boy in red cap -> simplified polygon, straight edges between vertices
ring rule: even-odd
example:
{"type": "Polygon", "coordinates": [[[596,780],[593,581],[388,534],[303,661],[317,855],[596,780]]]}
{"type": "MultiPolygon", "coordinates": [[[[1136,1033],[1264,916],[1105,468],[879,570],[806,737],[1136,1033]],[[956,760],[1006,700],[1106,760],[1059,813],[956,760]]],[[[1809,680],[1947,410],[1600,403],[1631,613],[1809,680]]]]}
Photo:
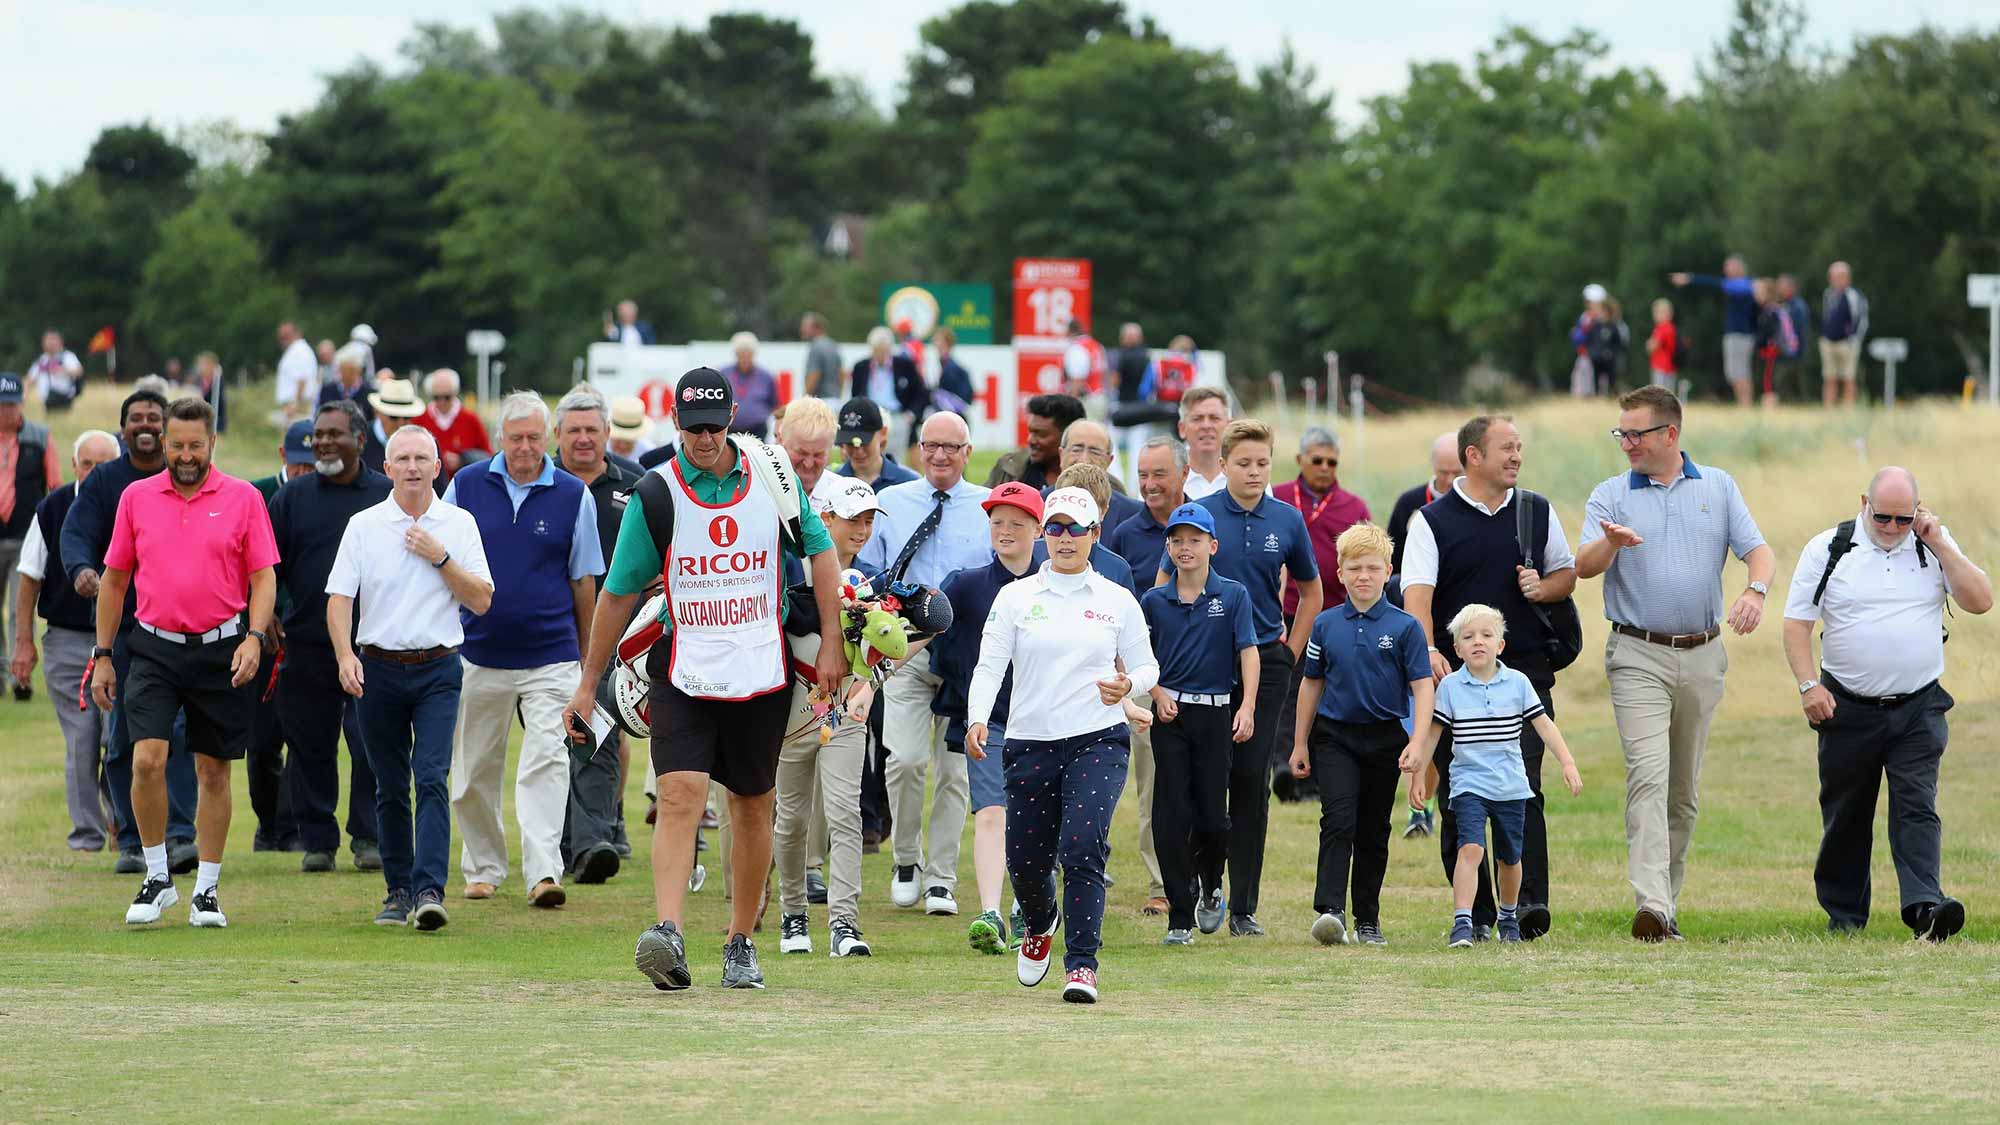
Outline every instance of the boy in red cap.
{"type": "MultiPolygon", "coordinates": [[[[931,706],[934,712],[948,719],[946,742],[950,751],[963,754],[967,706],[972,675],[978,660],[982,631],[998,591],[1033,571],[1034,548],[1041,535],[1043,499],[1036,489],[1016,481],[996,487],[981,505],[988,514],[995,559],[986,566],[959,570],[946,577],[940,587],[953,608],[953,627],[928,642],[933,671],[944,681],[931,706]]],[[[998,956],[1020,941],[1022,926],[1016,905],[1011,923],[1003,922],[998,908],[1005,879],[1005,775],[1000,753],[989,753],[984,759],[967,761],[970,801],[975,830],[973,855],[982,911],[969,926],[968,941],[974,950],[998,956]]],[[[997,731],[1004,726],[1009,692],[1003,686],[990,726],[997,731]]]]}

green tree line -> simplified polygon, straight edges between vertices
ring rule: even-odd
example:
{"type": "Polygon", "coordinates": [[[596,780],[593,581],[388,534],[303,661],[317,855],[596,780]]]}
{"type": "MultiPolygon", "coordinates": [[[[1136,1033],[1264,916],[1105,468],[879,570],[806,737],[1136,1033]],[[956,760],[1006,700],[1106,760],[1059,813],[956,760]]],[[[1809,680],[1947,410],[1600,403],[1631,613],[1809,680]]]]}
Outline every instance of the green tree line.
{"type": "MultiPolygon", "coordinates": [[[[1713,272],[1726,252],[1745,254],[1755,274],[1796,273],[1814,312],[1828,262],[1845,258],[1873,302],[1873,333],[1910,339],[1904,386],[1945,391],[1980,362],[1985,322],[1963,299],[1966,272],[2000,270],[2000,34],[1990,29],[1860,37],[1839,51],[1814,51],[1794,0],[1739,0],[1689,91],[1672,94],[1652,71],[1608,66],[1608,43],[1587,29],[1553,40],[1510,26],[1469,63],[1416,62],[1400,92],[1370,100],[1343,126],[1321,75],[1286,44],[1247,76],[1221,54],[1178,43],[1117,0],[973,0],[926,22],[885,114],[842,59],[822,57],[797,23],[751,14],[718,14],[699,27],[632,26],[578,11],[502,13],[488,29],[421,24],[392,69],[363,64],[329,77],[316,104],[256,136],[224,123],[167,135],[147,122],[106,128],[79,169],[55,182],[0,186],[0,367],[24,363],[47,325],[79,344],[101,325],[115,325],[127,370],[213,348],[233,370],[273,364],[275,322],[295,317],[314,339],[372,323],[390,365],[461,364],[465,328],[505,330],[510,382],[559,387],[617,299],[633,297],[664,341],[737,331],[789,338],[808,307],[829,315],[836,338],[857,339],[878,319],[877,288],[891,278],[991,282],[1002,336],[1015,256],[1077,256],[1094,260],[1095,336],[1139,320],[1155,344],[1178,332],[1227,351],[1236,375],[1316,373],[1328,348],[1352,371],[1420,399],[1458,398],[1470,371],[1496,372],[1530,389],[1564,384],[1582,285],[1602,282],[1622,301],[1636,342],[1671,270],[1713,272]],[[855,254],[828,254],[825,233],[837,219],[864,233],[855,254]]],[[[1720,301],[1690,292],[1677,301],[1697,381],[1718,388],[1720,301]]]]}

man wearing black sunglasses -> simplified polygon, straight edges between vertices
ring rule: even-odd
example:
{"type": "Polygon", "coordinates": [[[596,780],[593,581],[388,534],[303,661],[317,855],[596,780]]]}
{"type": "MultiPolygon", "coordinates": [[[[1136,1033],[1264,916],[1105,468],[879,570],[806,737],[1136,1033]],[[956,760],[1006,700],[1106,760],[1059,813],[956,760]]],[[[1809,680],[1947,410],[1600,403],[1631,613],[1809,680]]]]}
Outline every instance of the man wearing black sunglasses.
{"type": "Polygon", "coordinates": [[[1948,737],[1945,714],[1955,702],[1939,682],[1944,668],[1944,612],[1947,597],[1971,614],[1984,614],[1995,601],[1989,576],[1968,559],[1935,515],[1919,501],[1916,478],[1905,468],[1881,469],[1871,481],[1859,516],[1813,538],[1802,551],[1785,608],[1784,645],[1807,719],[1817,734],[1823,837],[1814,872],[1817,896],[1834,932],[1862,930],[1869,920],[1871,855],[1877,795],[1885,775],[1889,791],[1888,837],[1900,888],[1902,919],[1918,939],[1942,942],[1964,926],[1965,908],[1940,890],[1941,825],[1935,810],[1938,770],[1948,737]],[[1821,665],[1815,677],[1811,635],[1815,621],[1822,626],[1821,665]]]}

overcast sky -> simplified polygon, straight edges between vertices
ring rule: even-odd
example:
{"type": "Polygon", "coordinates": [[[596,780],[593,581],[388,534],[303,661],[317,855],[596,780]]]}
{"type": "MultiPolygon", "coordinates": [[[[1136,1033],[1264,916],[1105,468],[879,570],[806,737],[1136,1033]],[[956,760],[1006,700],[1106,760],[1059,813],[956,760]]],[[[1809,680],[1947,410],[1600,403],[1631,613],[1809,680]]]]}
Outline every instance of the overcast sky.
{"type": "MultiPolygon", "coordinates": [[[[395,67],[396,49],[416,22],[439,21],[489,28],[491,13],[523,6],[521,0],[338,0],[334,3],[68,0],[0,0],[0,173],[25,191],[33,177],[56,178],[78,167],[93,138],[107,125],[149,119],[164,129],[221,118],[264,131],[282,114],[307,108],[321,93],[321,77],[365,58],[395,67]]],[[[1691,85],[1696,62],[1724,34],[1732,0],[1599,0],[1591,5],[1540,0],[1477,3],[1455,0],[1127,0],[1128,9],[1151,16],[1179,43],[1226,51],[1245,72],[1274,56],[1287,37],[1336,94],[1336,111],[1351,121],[1363,99],[1401,88],[1410,62],[1443,58],[1467,61],[1511,19],[1553,38],[1582,22],[1608,40],[1613,64],[1650,66],[1678,90],[1691,85]]],[[[797,20],[811,33],[823,71],[860,76],[885,108],[892,104],[921,20],[955,6],[950,0],[583,0],[575,6],[599,10],[622,22],[699,23],[718,10],[756,10],[797,20]]],[[[1926,22],[1955,30],[2000,23],[1997,0],[1809,0],[1811,42],[1844,47],[1856,34],[1906,31],[1926,22]]]]}

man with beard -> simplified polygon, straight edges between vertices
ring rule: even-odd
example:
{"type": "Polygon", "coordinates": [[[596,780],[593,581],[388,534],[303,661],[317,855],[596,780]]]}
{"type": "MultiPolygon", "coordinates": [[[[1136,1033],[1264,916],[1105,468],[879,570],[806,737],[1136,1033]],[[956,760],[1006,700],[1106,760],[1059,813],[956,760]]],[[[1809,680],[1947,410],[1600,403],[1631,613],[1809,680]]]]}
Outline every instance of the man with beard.
{"type": "Polygon", "coordinates": [[[382,502],[391,490],[387,477],[362,466],[361,453],[368,423],[352,399],[338,399],[322,404],[312,421],[313,471],[286,484],[270,504],[270,520],[280,556],[276,574],[289,603],[283,621],[284,655],[276,693],[285,739],[290,748],[286,784],[304,854],[299,865],[302,872],[331,872],[340,840],[336,815],[339,795],[338,744],[344,726],[351,767],[347,829],[357,870],[380,870],[374,779],[366,750],[358,738],[358,719],[342,686],[327,623],[327,580],[348,521],[357,513],[382,502]]]}
{"type": "Polygon", "coordinates": [[[146,880],[124,916],[128,925],[156,923],[179,898],[169,872],[166,843],[168,738],[179,712],[186,712],[188,749],[195,756],[200,795],[196,816],[199,865],[189,916],[190,926],[221,928],[228,924],[218,900],[218,883],[231,812],[229,761],[243,757],[248,743],[255,696],[254,676],[270,639],[278,556],[267,511],[255,488],[214,468],[214,411],[204,402],[183,399],[168,408],[164,444],[170,471],[137,483],[120,497],[99,592],[92,692],[101,709],[122,696],[134,745],[132,799],[146,866],[146,880]],[[109,660],[128,589],[135,593],[137,626],[130,638],[130,675],[121,682],[109,660]]]}
{"type": "MultiPolygon", "coordinates": [[[[166,464],[161,437],[168,405],[165,397],[153,391],[134,391],[120,406],[120,425],[125,454],[100,466],[81,484],[60,532],[60,552],[73,590],[86,600],[98,597],[105,552],[111,540],[116,510],[127,487],[160,473],[166,464]]],[[[107,739],[105,774],[117,820],[120,857],[114,870],[121,875],[145,872],[131,799],[133,754],[123,699],[114,699],[107,739]]],[[[167,850],[170,872],[180,875],[193,870],[197,861],[194,819],[197,789],[194,765],[184,753],[170,753],[165,769],[168,795],[167,850]]],[[[122,679],[130,665],[129,631],[136,603],[129,592],[110,659],[122,679]]]]}

